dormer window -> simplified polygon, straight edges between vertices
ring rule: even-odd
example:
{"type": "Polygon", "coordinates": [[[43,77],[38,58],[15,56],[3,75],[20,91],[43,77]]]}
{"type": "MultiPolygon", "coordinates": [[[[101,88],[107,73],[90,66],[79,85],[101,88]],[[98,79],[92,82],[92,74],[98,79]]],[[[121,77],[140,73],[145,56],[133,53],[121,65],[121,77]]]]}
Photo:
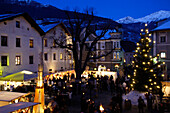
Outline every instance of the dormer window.
{"type": "Polygon", "coordinates": [[[16,21],[16,27],[19,28],[20,28],[20,21],[16,21]]]}

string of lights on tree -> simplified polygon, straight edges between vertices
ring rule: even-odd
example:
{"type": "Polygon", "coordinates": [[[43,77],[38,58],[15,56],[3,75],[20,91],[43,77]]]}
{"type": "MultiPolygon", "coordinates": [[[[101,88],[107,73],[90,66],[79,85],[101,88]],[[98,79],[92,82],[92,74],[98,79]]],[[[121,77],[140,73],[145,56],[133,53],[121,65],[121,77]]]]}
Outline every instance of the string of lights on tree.
{"type": "Polygon", "coordinates": [[[131,83],[130,85],[132,89],[132,90],[143,91],[149,91],[155,93],[159,93],[161,86],[161,81],[164,74],[162,74],[161,65],[165,64],[165,63],[160,61],[159,58],[159,53],[156,57],[152,57],[151,52],[152,47],[151,40],[151,34],[149,34],[149,31],[147,27],[147,24],[145,24],[145,28],[143,29],[141,29],[141,34],[140,32],[141,37],[140,41],[137,44],[136,51],[135,49],[134,59],[132,62],[133,67],[134,71],[133,70],[133,75],[129,75],[127,76],[131,78],[131,83]]]}

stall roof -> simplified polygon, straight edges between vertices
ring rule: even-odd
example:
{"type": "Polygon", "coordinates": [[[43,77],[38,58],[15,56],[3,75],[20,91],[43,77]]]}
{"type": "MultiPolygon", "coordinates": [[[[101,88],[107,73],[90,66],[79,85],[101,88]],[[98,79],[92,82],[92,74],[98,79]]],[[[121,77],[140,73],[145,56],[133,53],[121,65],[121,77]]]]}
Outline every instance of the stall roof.
{"type": "Polygon", "coordinates": [[[0,113],[7,113],[12,112],[17,110],[22,109],[33,106],[38,104],[40,103],[26,102],[20,102],[18,103],[11,104],[4,106],[0,107],[0,113]]]}
{"type": "Polygon", "coordinates": [[[30,71],[24,70],[22,71],[10,74],[0,77],[0,80],[5,81],[25,81],[35,78],[37,78],[37,74],[34,73],[30,71]]]}
{"type": "MultiPolygon", "coordinates": [[[[0,91],[0,101],[4,101],[9,102],[20,97],[28,95],[30,93],[22,93],[14,92],[4,91],[0,91]]],[[[1,113],[1,112],[0,111],[0,113],[1,113]]]]}

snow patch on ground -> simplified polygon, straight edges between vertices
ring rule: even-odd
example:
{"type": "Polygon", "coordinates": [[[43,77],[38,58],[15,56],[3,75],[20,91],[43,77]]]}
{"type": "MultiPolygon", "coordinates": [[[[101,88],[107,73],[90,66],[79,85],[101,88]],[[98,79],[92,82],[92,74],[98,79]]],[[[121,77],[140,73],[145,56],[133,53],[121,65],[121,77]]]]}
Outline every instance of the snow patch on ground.
{"type": "Polygon", "coordinates": [[[127,93],[129,94],[123,95],[123,101],[125,101],[127,99],[131,100],[131,104],[134,105],[138,105],[138,99],[140,95],[142,97],[142,100],[143,98],[146,105],[147,101],[145,97],[145,94],[146,92],[132,91],[131,92],[127,93]]]}

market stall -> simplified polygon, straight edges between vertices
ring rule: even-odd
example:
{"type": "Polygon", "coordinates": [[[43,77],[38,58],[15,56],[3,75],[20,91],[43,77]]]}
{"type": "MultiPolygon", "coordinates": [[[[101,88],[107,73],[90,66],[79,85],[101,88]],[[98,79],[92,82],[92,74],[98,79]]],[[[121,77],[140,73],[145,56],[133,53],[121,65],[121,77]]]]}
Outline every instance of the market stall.
{"type": "Polygon", "coordinates": [[[30,113],[30,109],[31,107],[36,105],[40,103],[28,102],[18,102],[20,103],[16,103],[3,106],[0,107],[0,113],[18,113],[22,112],[26,113],[30,113]]]}
{"type": "Polygon", "coordinates": [[[12,92],[4,91],[0,91],[0,106],[9,105],[7,104],[17,103],[21,101],[23,102],[27,102],[30,100],[26,97],[30,94],[28,93],[24,93],[12,92]]]}
{"type": "Polygon", "coordinates": [[[10,90],[11,85],[13,88],[17,88],[16,87],[21,85],[23,82],[25,85],[29,85],[30,84],[30,80],[37,78],[37,74],[34,73],[30,71],[24,70],[22,71],[10,74],[0,77],[0,86],[1,84],[0,90],[10,90]]]}

